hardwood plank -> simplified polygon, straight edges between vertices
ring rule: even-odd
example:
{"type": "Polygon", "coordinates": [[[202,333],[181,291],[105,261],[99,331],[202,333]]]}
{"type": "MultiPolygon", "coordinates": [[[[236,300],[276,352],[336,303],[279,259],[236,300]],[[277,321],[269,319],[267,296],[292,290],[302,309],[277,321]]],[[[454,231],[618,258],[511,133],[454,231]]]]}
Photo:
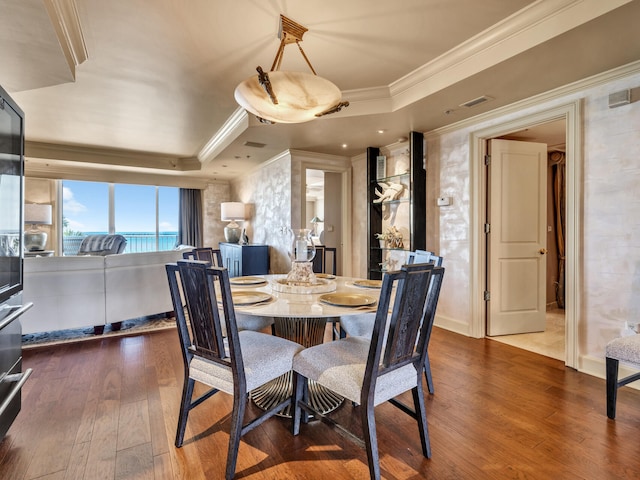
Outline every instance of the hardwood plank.
{"type": "Polygon", "coordinates": [[[146,367],[145,370],[146,383],[148,390],[147,396],[149,417],[149,425],[154,457],[166,454],[173,445],[173,437],[168,437],[166,429],[164,412],[155,370],[153,367],[146,367]]]}
{"type": "Polygon", "coordinates": [[[154,461],[153,470],[155,479],[164,479],[177,478],[173,473],[171,465],[171,461],[169,453],[164,453],[160,455],[154,455],[153,459],[154,461]]]}
{"type": "MultiPolygon", "coordinates": [[[[619,390],[618,418],[613,422],[606,417],[604,380],[575,372],[559,362],[487,339],[472,339],[434,328],[429,354],[437,393],[425,396],[433,458],[422,458],[415,421],[387,403],[375,409],[383,478],[398,480],[422,478],[481,480],[560,478],[640,479],[637,438],[640,427],[640,391],[625,387],[619,390]]],[[[60,479],[133,478],[194,479],[222,478],[226,459],[231,398],[224,394],[216,395],[191,412],[182,449],[173,446],[182,385],[183,367],[175,331],[170,330],[137,337],[94,340],[77,345],[24,350],[24,365],[35,370],[23,391],[23,409],[0,446],[0,478],[23,480],[31,477],[60,479]]],[[[326,479],[335,480],[369,478],[365,451],[318,421],[303,426],[300,436],[292,437],[289,420],[275,417],[248,434],[241,440],[236,478],[258,480],[280,478],[326,479]]],[[[348,402],[333,413],[358,433],[360,425],[358,413],[348,402]]]]}
{"type": "Polygon", "coordinates": [[[137,445],[130,448],[118,451],[116,459],[115,473],[114,480],[154,480],[154,461],[152,453],[152,448],[150,443],[137,445]]]}
{"type": "Polygon", "coordinates": [[[143,444],[151,443],[151,437],[149,419],[148,403],[146,399],[141,401],[133,402],[121,403],[120,408],[119,415],[117,439],[117,450],[119,451],[143,444]]]}
{"type": "Polygon", "coordinates": [[[70,459],[65,472],[64,480],[83,480],[89,453],[90,442],[83,442],[81,443],[75,443],[71,455],[70,459]]]}

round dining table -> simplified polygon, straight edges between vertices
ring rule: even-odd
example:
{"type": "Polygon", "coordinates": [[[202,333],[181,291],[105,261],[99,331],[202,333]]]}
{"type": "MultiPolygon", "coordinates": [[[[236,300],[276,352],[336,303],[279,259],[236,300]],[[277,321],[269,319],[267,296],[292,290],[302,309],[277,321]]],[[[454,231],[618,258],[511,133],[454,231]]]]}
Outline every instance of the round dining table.
{"type": "MultiPolygon", "coordinates": [[[[287,274],[237,277],[231,278],[230,281],[235,310],[238,314],[273,318],[274,322],[273,334],[294,341],[305,347],[317,345],[324,341],[327,322],[333,322],[341,316],[369,314],[372,323],[380,292],[381,281],[321,274],[316,274],[316,285],[288,285],[286,281],[287,274]]],[[[258,407],[267,410],[292,394],[292,376],[290,372],[251,392],[251,399],[258,407]]],[[[341,405],[343,398],[320,385],[309,382],[309,402],[319,411],[324,414],[333,411],[341,405]]],[[[281,415],[290,417],[290,409],[286,409],[281,415]]]]}

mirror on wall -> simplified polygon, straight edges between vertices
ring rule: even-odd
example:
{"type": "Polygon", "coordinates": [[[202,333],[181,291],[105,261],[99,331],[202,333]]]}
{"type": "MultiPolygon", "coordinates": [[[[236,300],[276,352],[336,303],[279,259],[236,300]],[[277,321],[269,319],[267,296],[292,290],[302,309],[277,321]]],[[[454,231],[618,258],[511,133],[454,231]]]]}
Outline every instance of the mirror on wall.
{"type": "Polygon", "coordinates": [[[305,221],[305,227],[312,229],[312,237],[315,243],[319,245],[324,243],[321,239],[323,237],[325,213],[324,210],[325,188],[325,172],[321,170],[306,169],[306,198],[305,221]]]}

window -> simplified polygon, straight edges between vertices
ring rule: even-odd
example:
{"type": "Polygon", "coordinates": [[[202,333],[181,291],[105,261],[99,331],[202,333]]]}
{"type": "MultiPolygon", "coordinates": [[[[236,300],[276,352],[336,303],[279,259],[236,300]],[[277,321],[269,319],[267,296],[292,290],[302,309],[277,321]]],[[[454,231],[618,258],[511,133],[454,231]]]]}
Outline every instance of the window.
{"type": "Polygon", "coordinates": [[[90,234],[118,233],[127,239],[126,253],[174,249],[177,240],[178,228],[178,188],[122,184],[112,184],[96,182],[72,181],[62,181],[63,251],[63,255],[75,255],[84,237],[90,234]]]}

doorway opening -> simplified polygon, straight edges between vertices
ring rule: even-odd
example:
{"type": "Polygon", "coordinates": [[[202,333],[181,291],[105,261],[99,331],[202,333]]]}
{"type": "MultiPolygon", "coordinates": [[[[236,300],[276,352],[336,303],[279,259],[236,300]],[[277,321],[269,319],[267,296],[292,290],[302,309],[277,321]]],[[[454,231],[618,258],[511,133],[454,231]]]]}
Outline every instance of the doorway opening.
{"type": "Polygon", "coordinates": [[[578,328],[579,308],[581,300],[578,286],[581,280],[581,265],[578,261],[582,250],[582,223],[580,214],[583,202],[581,190],[582,167],[579,160],[582,156],[581,122],[582,110],[580,99],[542,111],[512,119],[471,132],[470,136],[471,186],[471,270],[470,274],[471,290],[471,321],[469,335],[479,338],[486,337],[487,303],[484,295],[487,277],[485,224],[487,195],[484,162],[487,140],[499,137],[558,120],[564,120],[566,129],[566,193],[565,318],[565,343],[564,362],[567,367],[578,368],[578,328]]]}
{"type": "Polygon", "coordinates": [[[300,204],[301,217],[304,227],[313,230],[312,239],[316,245],[322,245],[328,249],[332,249],[335,261],[335,274],[349,276],[352,270],[349,263],[345,264],[343,252],[350,250],[351,246],[351,179],[350,166],[344,162],[338,162],[334,165],[326,160],[322,164],[315,161],[306,161],[301,165],[302,175],[303,198],[306,200],[300,204]]]}
{"type": "Polygon", "coordinates": [[[566,199],[564,185],[564,162],[566,154],[566,119],[559,119],[497,137],[498,139],[546,144],[547,148],[546,197],[546,258],[545,295],[546,313],[543,331],[494,336],[490,337],[494,340],[563,361],[565,357],[565,338],[566,326],[564,292],[564,267],[565,247],[563,222],[566,199]]]}

